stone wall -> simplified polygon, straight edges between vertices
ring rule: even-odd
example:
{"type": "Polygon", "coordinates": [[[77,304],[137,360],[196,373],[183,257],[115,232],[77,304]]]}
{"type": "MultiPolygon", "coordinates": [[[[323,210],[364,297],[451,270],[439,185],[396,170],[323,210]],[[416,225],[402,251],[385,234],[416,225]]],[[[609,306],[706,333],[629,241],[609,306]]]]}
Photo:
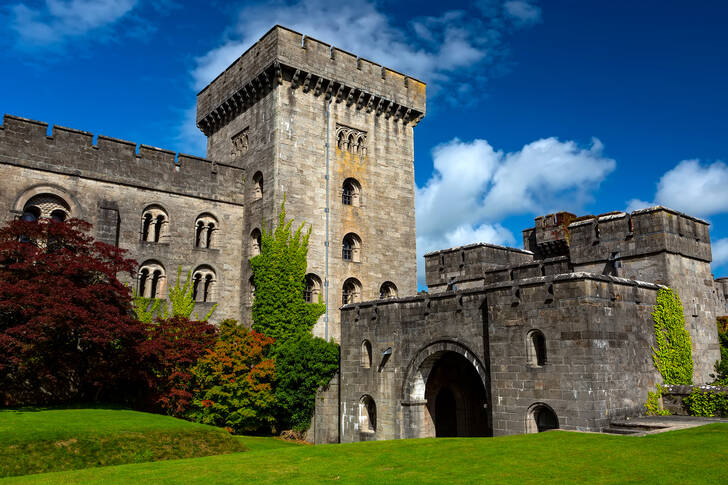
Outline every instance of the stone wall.
{"type": "Polygon", "coordinates": [[[611,277],[576,273],[495,283],[486,286],[401,299],[344,306],[342,310],[341,415],[342,441],[433,436],[432,401],[424,396],[428,374],[438,356],[451,351],[468,360],[481,377],[487,396],[482,418],[489,423],[490,433],[500,435],[526,432],[529,411],[537,403],[553,408],[563,429],[598,431],[612,418],[641,411],[648,390],[654,387],[657,377],[650,355],[650,347],[655,342],[650,315],[658,286],[611,277]],[[359,430],[359,406],[362,396],[371,396],[376,404],[377,428],[374,433],[359,430]],[[529,360],[527,335],[533,330],[541,331],[545,338],[547,358],[543,365],[535,365],[529,360]],[[361,365],[364,341],[372,345],[371,367],[361,365]]]}
{"type": "MultiPolygon", "coordinates": [[[[187,272],[201,266],[210,266],[216,274],[216,300],[219,305],[213,319],[240,318],[239,263],[242,249],[239,235],[242,227],[243,201],[241,195],[243,183],[242,171],[234,167],[142,145],[137,152],[136,144],[98,135],[96,145],[91,133],[54,126],[51,137],[47,135],[47,124],[6,115],[0,131],[0,165],[3,175],[0,202],[0,212],[6,221],[21,216],[25,205],[34,196],[51,194],[68,202],[71,216],[86,220],[94,225],[92,232],[96,238],[128,250],[130,256],[141,264],[150,261],[158,262],[166,271],[166,286],[174,284],[178,267],[182,267],[183,279],[187,272]],[[144,209],[151,206],[162,208],[168,215],[164,236],[157,243],[141,241],[142,217],[144,209]],[[195,224],[200,214],[210,214],[218,220],[214,248],[204,249],[195,247],[195,224]]],[[[200,313],[206,312],[212,303],[198,305],[200,313]]]]}

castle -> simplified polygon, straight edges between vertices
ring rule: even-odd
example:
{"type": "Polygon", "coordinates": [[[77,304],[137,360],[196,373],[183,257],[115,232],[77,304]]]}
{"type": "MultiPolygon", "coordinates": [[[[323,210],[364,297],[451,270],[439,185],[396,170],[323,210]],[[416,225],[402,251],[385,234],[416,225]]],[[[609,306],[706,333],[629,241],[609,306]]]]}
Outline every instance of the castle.
{"type": "Polygon", "coordinates": [[[713,280],[707,222],[664,208],[582,217],[560,213],[537,218],[535,227],[524,231],[524,250],[479,244],[426,254],[428,293],[416,293],[413,129],[425,114],[426,90],[423,82],[277,25],[197,95],[197,124],[209,140],[205,159],[76,130],[39,122],[6,115],[0,128],[0,211],[8,218],[80,218],[92,223],[95,238],[128,250],[140,265],[134,286],[142,296],[166,298],[169,278],[176,278],[178,268],[192,274],[197,310],[201,315],[217,304],[214,320],[233,317],[249,325],[254,288],[249,259],[260,251],[261,230],[272,226],[285,197],[287,216],[312,225],[305,299],[326,302],[327,311],[314,328],[315,335],[341,342],[341,371],[318,396],[312,434],[317,443],[430,436],[478,436],[530,432],[553,428],[599,431],[612,417],[639,412],[647,394],[659,380],[650,357],[655,335],[650,314],[660,285],[674,287],[681,295],[694,349],[696,382],[706,382],[719,356],[715,318],[727,312],[728,279],[713,280]]]}

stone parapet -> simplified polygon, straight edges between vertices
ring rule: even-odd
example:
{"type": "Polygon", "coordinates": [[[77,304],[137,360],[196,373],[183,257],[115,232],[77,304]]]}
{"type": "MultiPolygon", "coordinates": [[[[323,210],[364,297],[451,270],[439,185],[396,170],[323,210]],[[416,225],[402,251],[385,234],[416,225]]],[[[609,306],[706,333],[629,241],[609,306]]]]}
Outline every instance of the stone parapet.
{"type": "Polygon", "coordinates": [[[242,204],[243,173],[240,169],[205,159],[145,145],[140,145],[127,141],[99,135],[94,145],[92,133],[54,125],[49,136],[47,123],[13,116],[5,114],[0,129],[0,163],[60,174],[75,176],[116,184],[197,197],[203,199],[242,204]]]}

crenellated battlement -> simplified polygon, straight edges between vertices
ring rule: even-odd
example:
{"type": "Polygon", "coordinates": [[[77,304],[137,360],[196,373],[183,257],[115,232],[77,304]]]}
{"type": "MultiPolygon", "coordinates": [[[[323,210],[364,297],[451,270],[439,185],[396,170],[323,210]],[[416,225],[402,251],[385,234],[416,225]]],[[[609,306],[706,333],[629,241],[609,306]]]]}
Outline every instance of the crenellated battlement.
{"type": "Polygon", "coordinates": [[[622,212],[611,213],[600,216],[589,216],[568,224],[570,254],[571,261],[574,265],[634,257],[663,252],[672,253],[707,262],[711,261],[711,254],[708,222],[661,206],[635,211],[630,214],[622,212]]]}
{"type": "Polygon", "coordinates": [[[665,287],[652,283],[590,273],[577,272],[545,276],[537,276],[524,278],[517,281],[509,280],[498,281],[472,288],[452,290],[432,294],[422,293],[415,296],[392,299],[376,300],[342,306],[343,322],[367,324],[375,325],[377,320],[412,321],[421,320],[431,314],[441,314],[445,312],[460,313],[470,302],[479,308],[486,298],[492,311],[497,308],[499,313],[518,313],[527,308],[557,306],[562,302],[575,306],[580,301],[600,302],[606,305],[613,303],[653,304],[657,290],[665,287]]]}
{"type": "Polygon", "coordinates": [[[83,177],[109,182],[177,193],[208,199],[219,200],[242,204],[243,180],[241,169],[194,156],[100,135],[96,136],[96,144],[92,133],[56,125],[52,126],[49,136],[47,123],[5,114],[0,129],[0,162],[51,172],[83,177]]]}
{"type": "Polygon", "coordinates": [[[533,253],[529,251],[484,243],[480,243],[432,252],[425,255],[426,275],[426,283],[431,292],[445,291],[449,285],[458,282],[482,279],[483,273],[488,271],[507,268],[515,265],[531,263],[533,259],[533,253]]]}
{"type": "Polygon", "coordinates": [[[345,100],[347,105],[406,123],[416,123],[424,116],[426,109],[426,87],[423,82],[315,39],[283,27],[276,25],[197,95],[197,124],[207,136],[226,123],[233,117],[254,104],[266,93],[286,81],[294,89],[301,87],[303,92],[329,98],[334,97],[340,102],[345,100]]]}

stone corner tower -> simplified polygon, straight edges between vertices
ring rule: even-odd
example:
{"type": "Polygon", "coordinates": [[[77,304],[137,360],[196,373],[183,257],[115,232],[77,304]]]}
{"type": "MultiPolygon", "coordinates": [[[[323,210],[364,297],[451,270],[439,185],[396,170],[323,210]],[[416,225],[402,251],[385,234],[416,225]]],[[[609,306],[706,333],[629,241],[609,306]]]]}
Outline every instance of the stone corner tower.
{"type": "Polygon", "coordinates": [[[249,316],[254,292],[249,259],[259,251],[260,229],[274,223],[285,195],[287,216],[312,225],[308,259],[307,297],[317,302],[319,293],[327,305],[327,312],[314,327],[314,335],[340,340],[340,319],[338,308],[344,303],[416,294],[413,127],[425,116],[426,88],[422,82],[286,28],[276,25],[197,95],[197,124],[208,138],[207,158],[245,170],[245,181],[243,235],[245,251],[241,263],[241,293],[246,296],[240,314],[249,316]]]}

